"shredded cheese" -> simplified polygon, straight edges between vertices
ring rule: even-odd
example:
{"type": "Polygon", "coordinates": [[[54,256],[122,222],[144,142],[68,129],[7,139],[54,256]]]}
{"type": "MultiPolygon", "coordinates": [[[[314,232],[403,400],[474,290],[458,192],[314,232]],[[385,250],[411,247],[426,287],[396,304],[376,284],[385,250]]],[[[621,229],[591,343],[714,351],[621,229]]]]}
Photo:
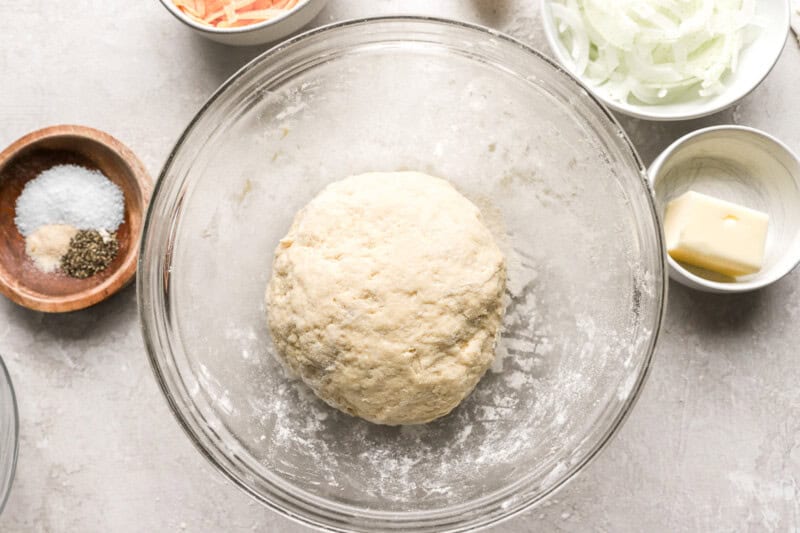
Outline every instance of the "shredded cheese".
{"type": "Polygon", "coordinates": [[[259,23],[274,19],[297,7],[300,0],[173,0],[174,4],[186,15],[197,22],[213,27],[226,28],[245,26],[259,23]]]}

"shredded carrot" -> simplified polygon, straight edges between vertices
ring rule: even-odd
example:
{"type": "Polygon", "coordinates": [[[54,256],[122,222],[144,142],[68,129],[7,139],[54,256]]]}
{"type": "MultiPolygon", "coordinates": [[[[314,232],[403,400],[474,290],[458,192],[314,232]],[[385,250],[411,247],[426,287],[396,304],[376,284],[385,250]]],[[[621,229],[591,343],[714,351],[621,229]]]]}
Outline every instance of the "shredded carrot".
{"type": "Polygon", "coordinates": [[[276,18],[295,8],[301,0],[172,0],[176,7],[189,17],[199,23],[220,28],[240,27],[255,24],[276,18]]]}

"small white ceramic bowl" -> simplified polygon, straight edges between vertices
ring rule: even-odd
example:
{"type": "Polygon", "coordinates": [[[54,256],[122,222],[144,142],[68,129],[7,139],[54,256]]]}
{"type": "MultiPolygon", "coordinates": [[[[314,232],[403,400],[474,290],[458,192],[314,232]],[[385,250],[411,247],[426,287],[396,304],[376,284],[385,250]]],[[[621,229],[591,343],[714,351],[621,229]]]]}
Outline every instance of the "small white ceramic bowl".
{"type": "Polygon", "coordinates": [[[328,0],[301,0],[295,8],[283,15],[272,20],[247,26],[232,28],[217,28],[201,24],[187,16],[179,9],[175,5],[172,0],[160,0],[163,6],[180,21],[197,33],[211,40],[224,44],[236,46],[246,46],[270,43],[283,38],[301,29],[315,18],[326,4],[328,0]]]}
{"type": "Polygon", "coordinates": [[[641,119],[660,121],[673,121],[697,118],[715,113],[736,103],[753,91],[767,76],[779,58],[789,34],[791,11],[789,0],[758,0],[757,6],[759,23],[763,28],[756,39],[742,51],[737,72],[728,76],[725,82],[726,88],[721,94],[708,98],[699,97],[688,101],[659,105],[634,104],[616,101],[607,96],[601,88],[592,87],[588,81],[574,71],[573,62],[567,49],[561,41],[550,6],[553,0],[541,0],[541,10],[545,34],[550,47],[559,63],[574,75],[579,78],[589,91],[613,110],[641,119]]]}
{"type": "Polygon", "coordinates": [[[770,217],[763,269],[759,273],[733,279],[684,265],[668,256],[669,274],[672,279],[689,287],[709,292],[734,293],[756,290],[779,280],[800,263],[800,160],[788,147],[770,135],[752,128],[732,125],[705,128],[686,135],[667,148],[650,166],[649,177],[654,190],[657,207],[663,219],[665,209],[668,202],[689,190],[710,195],[767,213],[770,217]]]}

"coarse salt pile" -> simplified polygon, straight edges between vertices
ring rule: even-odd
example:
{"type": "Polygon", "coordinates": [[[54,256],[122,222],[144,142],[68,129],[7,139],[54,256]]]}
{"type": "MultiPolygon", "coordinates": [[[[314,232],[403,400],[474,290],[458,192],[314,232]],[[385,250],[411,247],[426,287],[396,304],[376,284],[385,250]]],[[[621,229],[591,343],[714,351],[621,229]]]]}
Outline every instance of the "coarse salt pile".
{"type": "Polygon", "coordinates": [[[124,218],[124,195],[121,189],[100,172],[75,165],[58,165],[44,171],[35,178],[27,183],[16,203],[16,213],[15,222],[21,234],[26,237],[44,225],[61,224],[72,226],[80,230],[104,230],[114,233],[122,223],[124,218]]]}

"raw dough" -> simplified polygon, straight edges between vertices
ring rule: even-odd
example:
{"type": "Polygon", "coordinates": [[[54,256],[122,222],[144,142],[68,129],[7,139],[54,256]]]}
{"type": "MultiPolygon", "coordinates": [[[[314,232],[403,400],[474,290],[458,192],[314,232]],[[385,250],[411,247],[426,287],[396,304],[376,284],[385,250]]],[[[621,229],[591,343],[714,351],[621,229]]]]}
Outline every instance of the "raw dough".
{"type": "Polygon", "coordinates": [[[274,254],[273,272],[266,294],[268,320],[273,339],[285,363],[327,403],[346,412],[376,423],[393,425],[425,423],[451,412],[473,389],[493,360],[495,343],[502,320],[506,274],[504,257],[483,222],[478,208],[442,179],[414,172],[360,174],[329,185],[300,212],[274,254]]]}

